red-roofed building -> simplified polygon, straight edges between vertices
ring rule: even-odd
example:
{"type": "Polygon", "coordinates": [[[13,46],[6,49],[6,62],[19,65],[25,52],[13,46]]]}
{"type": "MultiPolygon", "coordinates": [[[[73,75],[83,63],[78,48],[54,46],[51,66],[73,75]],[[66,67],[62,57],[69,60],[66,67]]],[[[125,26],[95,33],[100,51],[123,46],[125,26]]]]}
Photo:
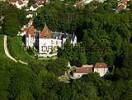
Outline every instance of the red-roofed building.
{"type": "Polygon", "coordinates": [[[76,7],[80,7],[84,5],[88,4],[94,1],[96,1],[102,3],[106,0],[77,0],[77,2],[73,5],[76,7]]]}
{"type": "MultiPolygon", "coordinates": [[[[73,36],[69,37],[67,33],[58,32],[54,32],[50,31],[46,24],[45,25],[42,31],[40,32],[41,31],[36,31],[36,30],[32,24],[33,22],[31,21],[33,20],[29,21],[29,23],[26,28],[24,28],[26,27],[22,28],[22,34],[25,34],[26,40],[26,46],[27,48],[32,47],[30,48],[35,47],[38,51],[38,56],[41,57],[47,57],[56,56],[57,54],[57,50],[58,48],[56,47],[63,47],[64,44],[67,38],[73,38],[71,37],[73,36]]],[[[74,39],[73,40],[74,42],[74,39]]]]}
{"type": "Polygon", "coordinates": [[[35,0],[38,5],[41,5],[48,2],[48,0],[35,0]]]}
{"type": "Polygon", "coordinates": [[[35,0],[36,3],[35,4],[31,6],[29,10],[31,11],[35,11],[39,8],[43,6],[45,3],[49,2],[49,0],[35,0]]]}
{"type": "Polygon", "coordinates": [[[32,36],[30,37],[35,37],[35,30],[34,26],[30,26],[30,27],[26,29],[26,35],[27,37],[32,36]]]}
{"type": "Polygon", "coordinates": [[[103,76],[107,73],[108,69],[108,68],[107,64],[103,63],[96,63],[94,67],[94,72],[95,72],[99,73],[101,77],[103,76]]]}
{"type": "Polygon", "coordinates": [[[81,78],[82,76],[93,72],[93,65],[84,65],[81,67],[75,67],[75,69],[72,73],[72,78],[75,79],[81,78]]]}
{"type": "Polygon", "coordinates": [[[94,72],[100,73],[98,74],[102,77],[108,72],[108,68],[107,64],[103,63],[97,63],[94,65],[84,65],[81,67],[75,67],[75,69],[72,73],[72,77],[70,78],[75,79],[76,79],[80,78],[84,75],[94,72]]]}
{"type": "Polygon", "coordinates": [[[9,3],[15,6],[19,9],[23,9],[22,8],[27,6],[29,1],[30,0],[8,0],[9,3]]]}
{"type": "Polygon", "coordinates": [[[46,24],[45,25],[45,26],[42,31],[42,33],[41,31],[39,37],[42,38],[52,38],[53,34],[48,28],[46,24]]]}
{"type": "Polygon", "coordinates": [[[39,56],[43,56],[48,55],[46,56],[51,56],[51,55],[53,52],[56,56],[57,54],[57,47],[62,47],[63,44],[62,43],[63,38],[62,40],[61,38],[63,34],[62,32],[62,35],[59,31],[57,34],[53,32],[50,30],[49,29],[45,23],[45,25],[43,29],[39,34],[39,56]]]}
{"type": "Polygon", "coordinates": [[[26,35],[26,47],[29,47],[27,48],[32,47],[33,47],[35,42],[35,34],[36,30],[35,30],[34,26],[31,26],[25,29],[26,35]]]}
{"type": "Polygon", "coordinates": [[[127,8],[127,5],[129,0],[120,0],[118,3],[116,11],[119,12],[127,8]]]}

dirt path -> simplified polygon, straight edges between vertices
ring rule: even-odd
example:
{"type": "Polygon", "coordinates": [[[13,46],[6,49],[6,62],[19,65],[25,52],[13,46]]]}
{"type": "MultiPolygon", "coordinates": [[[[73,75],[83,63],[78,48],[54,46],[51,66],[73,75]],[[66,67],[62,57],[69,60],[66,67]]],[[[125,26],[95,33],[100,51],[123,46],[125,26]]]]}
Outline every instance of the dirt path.
{"type": "Polygon", "coordinates": [[[13,57],[10,55],[7,44],[7,35],[4,35],[4,50],[7,57],[13,61],[17,63],[18,62],[22,64],[28,65],[28,63],[21,60],[17,60],[13,57]]]}
{"type": "Polygon", "coordinates": [[[4,35],[4,49],[6,56],[10,59],[15,62],[19,62],[17,60],[10,55],[7,45],[7,35],[4,35]]]}

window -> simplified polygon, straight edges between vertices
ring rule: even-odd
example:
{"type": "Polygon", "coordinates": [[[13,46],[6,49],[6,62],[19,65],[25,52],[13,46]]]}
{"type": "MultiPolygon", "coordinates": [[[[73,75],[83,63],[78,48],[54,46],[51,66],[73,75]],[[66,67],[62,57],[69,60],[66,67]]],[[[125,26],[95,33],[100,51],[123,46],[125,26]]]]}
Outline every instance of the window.
{"type": "Polygon", "coordinates": [[[47,47],[46,46],[42,46],[42,51],[45,52],[47,51],[47,47]]]}
{"type": "Polygon", "coordinates": [[[56,41],[56,45],[58,45],[58,41],[56,41]]]}
{"type": "Polygon", "coordinates": [[[53,40],[51,40],[51,44],[54,44],[53,40]]]}

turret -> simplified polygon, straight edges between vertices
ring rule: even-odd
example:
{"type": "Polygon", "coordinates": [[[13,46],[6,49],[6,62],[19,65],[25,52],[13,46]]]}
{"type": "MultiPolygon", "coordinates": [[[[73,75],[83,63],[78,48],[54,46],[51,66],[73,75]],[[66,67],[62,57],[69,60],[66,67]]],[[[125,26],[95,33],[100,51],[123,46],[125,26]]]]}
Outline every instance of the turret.
{"type": "Polygon", "coordinates": [[[77,37],[74,32],[72,35],[71,41],[71,45],[72,43],[74,47],[77,42],[77,37]]]}

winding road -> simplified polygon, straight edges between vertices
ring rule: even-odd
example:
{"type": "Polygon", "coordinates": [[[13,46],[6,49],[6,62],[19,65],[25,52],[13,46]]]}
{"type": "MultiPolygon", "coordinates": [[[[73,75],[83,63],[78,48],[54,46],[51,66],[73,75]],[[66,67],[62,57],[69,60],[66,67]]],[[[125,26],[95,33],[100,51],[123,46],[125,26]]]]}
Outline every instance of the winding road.
{"type": "Polygon", "coordinates": [[[28,63],[21,60],[17,60],[13,57],[11,56],[8,49],[7,40],[7,35],[4,35],[4,50],[7,57],[13,61],[17,63],[18,62],[22,64],[28,65],[28,63]]]}

